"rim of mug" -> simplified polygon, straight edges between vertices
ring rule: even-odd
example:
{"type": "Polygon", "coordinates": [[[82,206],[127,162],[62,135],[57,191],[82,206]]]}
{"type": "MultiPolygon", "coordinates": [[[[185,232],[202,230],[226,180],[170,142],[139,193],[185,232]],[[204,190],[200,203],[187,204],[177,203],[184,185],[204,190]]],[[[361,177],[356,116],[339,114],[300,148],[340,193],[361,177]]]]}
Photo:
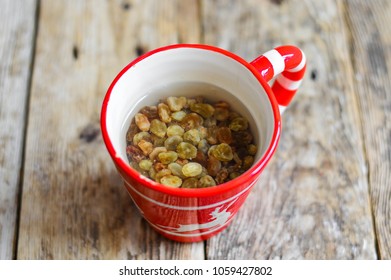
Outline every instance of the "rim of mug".
{"type": "Polygon", "coordinates": [[[202,44],[175,44],[154,49],[136,58],[127,65],[119,72],[110,85],[105,95],[102,105],[100,122],[103,139],[109,153],[116,165],[120,167],[126,174],[145,186],[156,191],[181,197],[203,197],[217,195],[228,191],[246,183],[254,176],[258,174],[262,171],[273,155],[276,150],[279,140],[281,132],[281,117],[278,104],[270,87],[255,67],[245,60],[237,55],[226,50],[214,46],[202,44]],[[106,120],[107,108],[113,88],[122,76],[125,73],[133,66],[148,57],[157,53],[177,48],[194,48],[217,52],[230,58],[241,64],[249,70],[256,78],[262,86],[270,102],[274,119],[274,123],[273,134],[269,145],[259,160],[255,162],[251,168],[236,178],[222,184],[205,188],[175,188],[163,185],[144,176],[140,176],[140,173],[130,167],[131,166],[115,154],[117,153],[108,134],[106,120]]]}

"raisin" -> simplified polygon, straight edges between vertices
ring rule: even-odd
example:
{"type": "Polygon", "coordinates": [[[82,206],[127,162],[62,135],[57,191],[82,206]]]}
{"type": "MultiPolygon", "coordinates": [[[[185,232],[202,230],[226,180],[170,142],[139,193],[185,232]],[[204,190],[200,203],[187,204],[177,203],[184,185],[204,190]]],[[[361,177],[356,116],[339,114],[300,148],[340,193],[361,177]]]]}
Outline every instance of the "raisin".
{"type": "Polygon", "coordinates": [[[182,167],[182,171],[184,175],[184,176],[189,177],[195,177],[201,174],[202,170],[202,166],[199,163],[191,162],[186,164],[182,167]]]}

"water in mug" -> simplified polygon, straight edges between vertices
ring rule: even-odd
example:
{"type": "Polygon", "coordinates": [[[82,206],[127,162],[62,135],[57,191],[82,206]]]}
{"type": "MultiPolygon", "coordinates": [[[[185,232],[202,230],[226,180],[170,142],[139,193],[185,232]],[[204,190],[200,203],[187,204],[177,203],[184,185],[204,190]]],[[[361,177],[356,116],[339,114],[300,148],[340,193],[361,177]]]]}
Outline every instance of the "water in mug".
{"type": "Polygon", "coordinates": [[[240,114],[248,120],[252,134],[253,134],[255,143],[259,143],[259,136],[255,128],[255,123],[252,117],[246,108],[240,100],[240,99],[235,96],[228,91],[220,87],[208,83],[200,82],[181,82],[179,83],[171,84],[167,86],[161,87],[148,93],[142,98],[131,108],[129,108],[129,113],[125,121],[122,126],[122,139],[124,139],[132,119],[137,112],[145,106],[149,106],[158,105],[159,101],[171,96],[184,96],[188,98],[194,98],[201,95],[208,103],[214,103],[218,101],[225,101],[230,105],[232,109],[240,114]]]}

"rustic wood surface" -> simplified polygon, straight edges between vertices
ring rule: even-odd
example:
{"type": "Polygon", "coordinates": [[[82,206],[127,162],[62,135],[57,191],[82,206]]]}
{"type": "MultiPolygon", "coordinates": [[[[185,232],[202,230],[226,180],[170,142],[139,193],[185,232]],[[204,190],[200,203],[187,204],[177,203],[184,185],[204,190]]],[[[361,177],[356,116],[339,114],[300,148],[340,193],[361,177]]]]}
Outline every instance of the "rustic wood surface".
{"type": "Polygon", "coordinates": [[[352,31],[351,44],[352,48],[351,55],[354,67],[354,75],[359,104],[360,113],[364,116],[361,120],[368,168],[369,191],[371,196],[371,206],[374,219],[379,258],[386,259],[391,259],[391,121],[391,81],[390,77],[391,69],[391,1],[378,1],[374,4],[370,1],[356,1],[352,0],[348,2],[346,13],[349,26],[352,31]],[[365,21],[359,19],[365,16],[365,21]]]}
{"type": "Polygon", "coordinates": [[[391,113],[390,81],[391,57],[391,2],[383,0],[331,0],[246,0],[242,1],[202,0],[90,1],[86,0],[36,1],[8,0],[1,11],[0,46],[0,259],[37,259],[391,259],[391,183],[391,128],[388,121],[391,113]],[[177,243],[161,237],[142,219],[124,189],[105,148],[100,134],[99,116],[102,99],[111,80],[122,67],[142,53],[157,47],[175,43],[205,43],[227,49],[249,60],[278,45],[291,44],[300,46],[307,55],[308,72],[298,95],[283,117],[283,132],[277,153],[237,216],[227,230],[205,242],[190,244],[177,243]]]}
{"type": "Polygon", "coordinates": [[[19,195],[23,150],[24,134],[26,122],[26,116],[29,85],[31,73],[32,52],[34,45],[36,0],[20,1],[7,0],[1,2],[0,15],[0,129],[0,259],[10,259],[14,257],[15,243],[17,234],[17,230],[19,195]]]}

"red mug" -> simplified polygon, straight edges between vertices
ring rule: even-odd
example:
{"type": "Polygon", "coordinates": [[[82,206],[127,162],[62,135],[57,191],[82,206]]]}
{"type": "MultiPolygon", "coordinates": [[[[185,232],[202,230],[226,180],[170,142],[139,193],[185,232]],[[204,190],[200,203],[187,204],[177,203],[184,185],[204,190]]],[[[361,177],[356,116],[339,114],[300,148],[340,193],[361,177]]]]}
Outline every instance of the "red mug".
{"type": "Polygon", "coordinates": [[[126,66],[116,77],[109,87],[102,105],[101,118],[101,127],[104,141],[109,152],[130,196],[142,215],[150,225],[165,237],[182,242],[195,242],[205,240],[215,235],[227,227],[243,203],[276,149],[281,131],[281,113],[291,100],[299,86],[305,72],[306,64],[304,53],[295,46],[281,46],[267,52],[250,63],[230,52],[216,47],[203,45],[180,44],[163,47],[144,54],[126,66]],[[224,91],[210,91],[206,98],[212,101],[224,100],[231,104],[234,109],[248,119],[258,150],[252,167],[240,176],[228,182],[212,187],[197,189],[174,188],[160,184],[140,174],[129,165],[126,154],[126,132],[132,118],[144,105],[154,105],[162,98],[175,94],[175,89],[178,84],[182,85],[179,95],[183,96],[200,95],[199,88],[183,90],[183,86],[196,84],[207,85],[223,89],[224,91]],[[276,76],[274,84],[271,88],[267,82],[276,76]]]}

